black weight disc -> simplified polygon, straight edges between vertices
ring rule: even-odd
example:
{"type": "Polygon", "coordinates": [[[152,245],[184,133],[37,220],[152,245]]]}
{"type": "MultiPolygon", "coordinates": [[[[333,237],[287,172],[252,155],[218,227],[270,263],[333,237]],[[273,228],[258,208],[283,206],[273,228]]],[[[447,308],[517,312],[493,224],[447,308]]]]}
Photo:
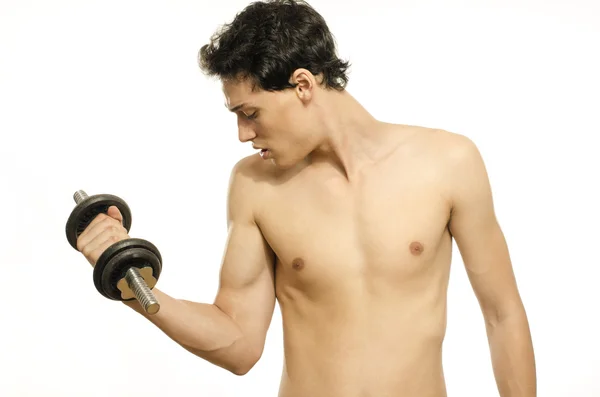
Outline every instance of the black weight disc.
{"type": "Polygon", "coordinates": [[[117,284],[120,279],[124,278],[127,271],[130,267],[135,267],[142,268],[148,266],[152,268],[154,278],[159,279],[162,268],[162,258],[157,248],[149,241],[137,238],[130,238],[118,242],[112,245],[106,250],[102,254],[94,267],[93,278],[96,289],[105,297],[114,300],[122,300],[121,295],[121,291],[117,288],[117,284]]]}
{"type": "Polygon", "coordinates": [[[66,224],[66,236],[71,246],[77,250],[77,239],[95,217],[101,213],[107,213],[109,206],[117,206],[123,217],[123,225],[128,232],[131,226],[132,218],[130,209],[124,200],[116,196],[107,194],[101,194],[88,197],[77,205],[72,212],[66,224]]]}

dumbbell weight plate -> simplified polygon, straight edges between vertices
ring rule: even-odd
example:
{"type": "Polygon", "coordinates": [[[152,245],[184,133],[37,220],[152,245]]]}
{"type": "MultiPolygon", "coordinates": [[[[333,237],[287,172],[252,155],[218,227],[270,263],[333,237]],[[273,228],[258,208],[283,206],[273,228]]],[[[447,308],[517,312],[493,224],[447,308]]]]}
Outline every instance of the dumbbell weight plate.
{"type": "Polygon", "coordinates": [[[137,238],[131,238],[117,242],[104,251],[98,260],[94,268],[93,278],[96,289],[105,297],[114,300],[123,300],[121,297],[121,292],[117,287],[117,283],[124,278],[127,271],[130,267],[136,267],[140,269],[144,267],[151,267],[153,277],[158,281],[162,268],[162,258],[158,249],[151,242],[137,238]]]}
{"type": "Polygon", "coordinates": [[[107,212],[110,206],[116,206],[122,215],[124,228],[129,232],[132,222],[132,218],[130,209],[124,200],[116,196],[108,194],[101,194],[88,197],[76,206],[69,217],[66,226],[66,236],[71,246],[77,250],[77,239],[97,215],[107,212]]]}

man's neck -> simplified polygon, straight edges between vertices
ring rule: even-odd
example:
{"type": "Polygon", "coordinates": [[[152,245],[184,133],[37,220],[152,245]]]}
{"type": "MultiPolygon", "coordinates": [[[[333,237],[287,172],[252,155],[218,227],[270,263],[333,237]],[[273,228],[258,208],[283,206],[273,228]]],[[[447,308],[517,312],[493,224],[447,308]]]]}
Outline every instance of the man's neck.
{"type": "Polygon", "coordinates": [[[311,154],[308,159],[311,162],[328,163],[337,168],[342,172],[349,182],[353,181],[363,165],[372,163],[377,160],[376,155],[380,147],[381,137],[379,133],[383,124],[377,120],[347,91],[340,92],[327,92],[320,106],[320,111],[324,127],[322,143],[311,154]]]}

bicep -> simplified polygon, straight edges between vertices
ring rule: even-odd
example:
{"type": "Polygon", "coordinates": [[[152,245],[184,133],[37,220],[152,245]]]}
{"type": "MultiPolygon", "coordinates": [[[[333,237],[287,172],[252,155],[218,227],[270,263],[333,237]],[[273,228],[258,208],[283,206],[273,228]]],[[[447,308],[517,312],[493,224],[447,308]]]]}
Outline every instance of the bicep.
{"type": "Polygon", "coordinates": [[[254,220],[252,182],[243,173],[240,169],[243,165],[243,161],[236,165],[233,170],[229,188],[227,208],[228,233],[219,276],[219,287],[214,304],[233,319],[242,330],[244,337],[249,339],[254,346],[262,348],[272,317],[275,304],[274,275],[274,255],[254,220]]]}
{"type": "Polygon", "coordinates": [[[520,299],[505,237],[496,217],[491,186],[484,162],[475,144],[465,137],[458,136],[456,150],[452,166],[452,213],[449,226],[463,260],[469,279],[484,313],[488,318],[501,318],[513,308],[520,304],[520,299]]]}
{"type": "Polygon", "coordinates": [[[245,337],[249,338],[254,344],[263,345],[272,316],[275,303],[273,255],[257,226],[248,224],[233,224],[229,226],[229,233],[220,273],[219,287],[214,304],[231,317],[241,328],[245,337]]]}

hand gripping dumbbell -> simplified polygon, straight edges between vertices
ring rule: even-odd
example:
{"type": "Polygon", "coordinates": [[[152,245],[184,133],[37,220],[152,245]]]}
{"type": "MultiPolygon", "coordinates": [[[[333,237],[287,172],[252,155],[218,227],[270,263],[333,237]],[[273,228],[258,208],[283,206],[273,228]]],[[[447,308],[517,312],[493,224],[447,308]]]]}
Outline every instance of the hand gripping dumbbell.
{"type": "MultiPolygon", "coordinates": [[[[130,238],[113,244],[104,251],[99,258],[94,268],[93,279],[96,289],[105,297],[113,300],[126,301],[137,299],[147,314],[154,314],[159,311],[160,305],[152,291],[158,280],[162,269],[162,258],[157,248],[150,242],[142,239],[130,238]]],[[[107,213],[109,206],[116,206],[122,215],[124,228],[129,232],[131,225],[131,212],[128,206],[121,198],[107,194],[88,196],[84,191],[78,190],[73,197],[77,204],[69,217],[66,226],[66,236],[71,246],[77,250],[77,239],[95,217],[101,213],[107,213]]]]}

